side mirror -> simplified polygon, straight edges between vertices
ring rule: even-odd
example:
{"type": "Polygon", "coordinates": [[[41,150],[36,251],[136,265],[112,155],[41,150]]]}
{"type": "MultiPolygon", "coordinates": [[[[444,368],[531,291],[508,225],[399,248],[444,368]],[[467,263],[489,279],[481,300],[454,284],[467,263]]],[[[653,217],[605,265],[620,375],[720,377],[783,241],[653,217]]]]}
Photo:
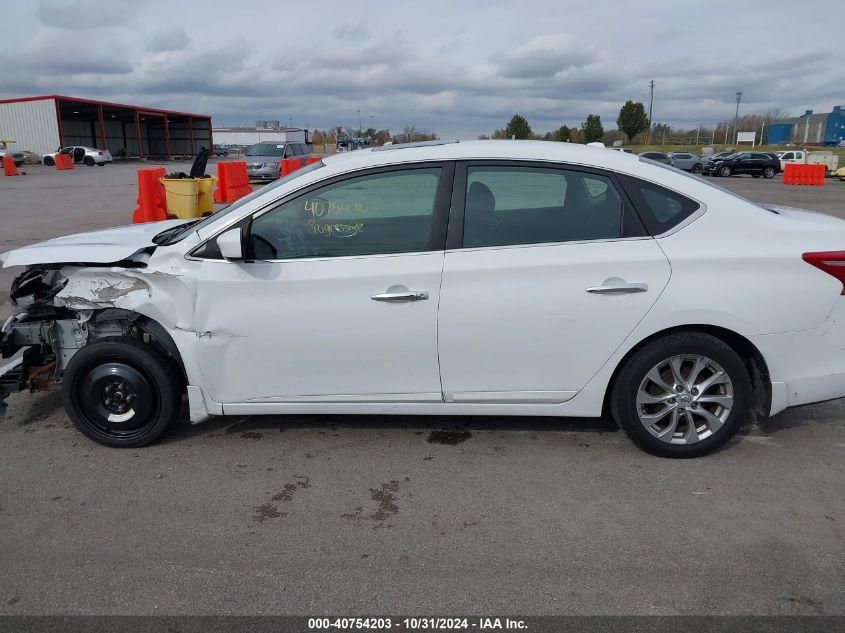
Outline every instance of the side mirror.
{"type": "Polygon", "coordinates": [[[221,253],[226,260],[243,260],[242,231],[239,227],[223,233],[216,238],[216,241],[221,253]]]}

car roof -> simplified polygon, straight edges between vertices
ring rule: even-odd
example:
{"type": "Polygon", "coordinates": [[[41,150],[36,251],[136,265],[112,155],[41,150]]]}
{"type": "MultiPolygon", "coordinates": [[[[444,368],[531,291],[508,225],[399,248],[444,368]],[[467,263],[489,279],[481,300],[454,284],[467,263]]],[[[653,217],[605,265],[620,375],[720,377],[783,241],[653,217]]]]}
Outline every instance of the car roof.
{"type": "Polygon", "coordinates": [[[326,156],[322,161],[328,166],[343,167],[343,171],[386,165],[428,161],[485,159],[550,161],[626,171],[639,160],[636,155],[573,143],[544,141],[496,140],[482,140],[480,141],[441,142],[434,144],[409,144],[401,147],[394,144],[388,152],[386,148],[368,148],[326,156]]]}

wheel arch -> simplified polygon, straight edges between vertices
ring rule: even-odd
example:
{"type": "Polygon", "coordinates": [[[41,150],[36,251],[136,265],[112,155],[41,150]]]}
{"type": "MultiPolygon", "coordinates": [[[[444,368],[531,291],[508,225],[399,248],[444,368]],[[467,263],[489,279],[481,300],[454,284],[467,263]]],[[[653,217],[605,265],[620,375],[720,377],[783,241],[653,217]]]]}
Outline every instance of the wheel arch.
{"type": "Polygon", "coordinates": [[[618,376],[624,366],[631,357],[646,344],[673,334],[692,332],[708,334],[722,341],[738,354],[745,365],[752,383],[752,415],[767,417],[772,404],[772,388],[769,370],[765,359],[759,350],[749,339],[734,331],[723,327],[706,324],[690,324],[663,329],[652,334],[637,343],[619,360],[605,388],[602,410],[602,415],[607,418],[610,412],[609,401],[618,376]]]}
{"type": "Polygon", "coordinates": [[[173,360],[178,369],[180,376],[187,382],[185,363],[181,353],[175,341],[165,327],[154,319],[135,311],[115,308],[106,308],[95,312],[90,319],[98,326],[119,322],[124,329],[137,328],[144,343],[152,346],[173,360]]]}

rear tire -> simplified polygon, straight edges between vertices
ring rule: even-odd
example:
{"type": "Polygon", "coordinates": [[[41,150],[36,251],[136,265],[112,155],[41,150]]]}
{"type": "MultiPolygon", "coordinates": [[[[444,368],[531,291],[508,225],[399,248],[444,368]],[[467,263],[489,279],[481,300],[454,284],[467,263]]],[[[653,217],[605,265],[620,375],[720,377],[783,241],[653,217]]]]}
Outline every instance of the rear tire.
{"type": "Polygon", "coordinates": [[[89,438],[105,446],[131,448],[145,446],[157,440],[176,418],[181,406],[181,379],[171,361],[149,346],[127,337],[101,339],[84,347],[71,358],[64,373],[62,384],[63,402],[69,416],[80,431],[89,438]]]}
{"type": "Polygon", "coordinates": [[[83,163],[87,166],[93,166],[95,165],[95,161],[93,157],[87,156],[83,158],[83,163]]]}
{"type": "Polygon", "coordinates": [[[747,415],[751,404],[751,382],[744,363],[734,350],[718,338],[702,333],[689,332],[670,335],[647,343],[625,362],[613,385],[609,402],[612,415],[631,440],[644,451],[661,457],[684,458],[698,457],[716,450],[732,438],[747,415]]]}
{"type": "Polygon", "coordinates": [[[762,175],[766,179],[771,179],[774,177],[775,173],[775,169],[772,167],[766,167],[763,171],[762,175]]]}
{"type": "Polygon", "coordinates": [[[51,157],[48,156],[43,158],[43,164],[46,166],[54,166],[55,164],[55,160],[51,157]]]}

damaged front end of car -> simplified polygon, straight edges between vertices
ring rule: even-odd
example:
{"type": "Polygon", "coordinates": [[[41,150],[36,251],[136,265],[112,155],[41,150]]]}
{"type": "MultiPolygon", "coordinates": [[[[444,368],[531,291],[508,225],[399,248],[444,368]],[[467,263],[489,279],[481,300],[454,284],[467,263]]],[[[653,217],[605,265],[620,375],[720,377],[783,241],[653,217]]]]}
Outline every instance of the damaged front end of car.
{"type": "Polygon", "coordinates": [[[139,252],[132,260],[108,265],[79,265],[55,264],[30,266],[13,281],[9,296],[14,312],[0,327],[0,357],[13,360],[0,368],[0,417],[6,413],[6,398],[13,393],[27,390],[33,392],[53,389],[60,384],[66,367],[77,351],[92,342],[112,337],[131,337],[156,348],[163,356],[171,358],[183,374],[180,355],[172,339],[159,323],[132,309],[150,300],[151,288],[145,277],[150,274],[143,269],[148,253],[139,252]]]}

